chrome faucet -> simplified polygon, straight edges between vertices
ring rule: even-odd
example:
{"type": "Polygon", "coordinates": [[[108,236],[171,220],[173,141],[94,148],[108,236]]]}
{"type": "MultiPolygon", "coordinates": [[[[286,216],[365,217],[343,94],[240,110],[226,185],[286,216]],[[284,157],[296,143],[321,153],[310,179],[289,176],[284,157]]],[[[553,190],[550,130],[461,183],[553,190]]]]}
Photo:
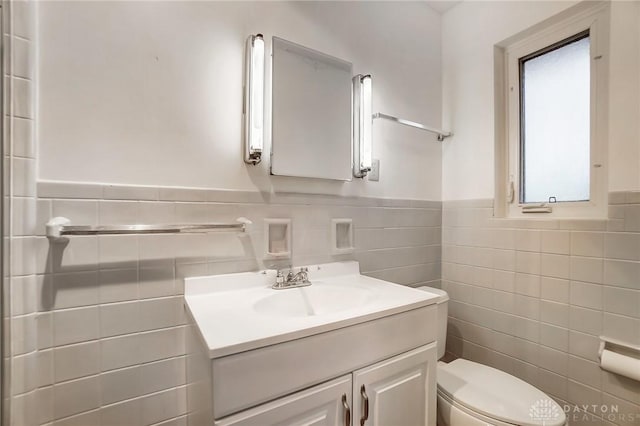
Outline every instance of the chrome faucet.
{"type": "Polygon", "coordinates": [[[312,285],[308,278],[308,268],[304,267],[300,269],[300,271],[294,274],[293,270],[289,268],[289,271],[286,276],[284,274],[282,270],[277,270],[276,280],[272,287],[274,289],[283,289],[303,287],[312,285]]]}

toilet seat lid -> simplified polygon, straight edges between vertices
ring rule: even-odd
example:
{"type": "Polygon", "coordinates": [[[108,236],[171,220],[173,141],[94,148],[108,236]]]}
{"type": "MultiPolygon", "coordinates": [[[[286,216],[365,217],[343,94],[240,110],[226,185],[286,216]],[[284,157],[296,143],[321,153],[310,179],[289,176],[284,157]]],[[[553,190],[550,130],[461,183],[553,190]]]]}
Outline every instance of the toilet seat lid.
{"type": "Polygon", "coordinates": [[[564,411],[554,400],[535,387],[517,378],[497,369],[463,359],[458,359],[447,364],[438,362],[437,375],[438,389],[450,398],[469,409],[489,417],[509,423],[525,426],[563,426],[566,420],[564,411]]]}

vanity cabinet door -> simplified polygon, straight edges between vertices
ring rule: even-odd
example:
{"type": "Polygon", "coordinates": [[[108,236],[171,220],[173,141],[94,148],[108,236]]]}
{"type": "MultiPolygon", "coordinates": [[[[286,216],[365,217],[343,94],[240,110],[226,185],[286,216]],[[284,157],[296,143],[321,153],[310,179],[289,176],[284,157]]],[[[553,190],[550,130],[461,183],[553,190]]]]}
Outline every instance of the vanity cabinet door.
{"type": "Polygon", "coordinates": [[[328,426],[349,426],[352,415],[351,405],[352,399],[352,377],[350,374],[334,380],[247,410],[216,421],[215,426],[328,426]]]}
{"type": "Polygon", "coordinates": [[[353,373],[353,396],[354,400],[353,421],[353,426],[436,426],[436,374],[437,352],[436,345],[433,343],[357,371],[353,373]]]}

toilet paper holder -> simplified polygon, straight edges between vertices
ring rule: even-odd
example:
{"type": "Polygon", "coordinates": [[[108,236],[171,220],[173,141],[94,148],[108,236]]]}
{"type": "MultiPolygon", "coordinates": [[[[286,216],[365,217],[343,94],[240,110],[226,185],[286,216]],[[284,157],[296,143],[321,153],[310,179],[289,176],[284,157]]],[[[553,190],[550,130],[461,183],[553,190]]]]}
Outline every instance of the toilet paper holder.
{"type": "Polygon", "coordinates": [[[640,346],[619,340],[600,336],[600,343],[598,353],[599,363],[602,370],[632,379],[640,382],[640,346]]]}
{"type": "Polygon", "coordinates": [[[640,356],[640,346],[636,345],[616,339],[610,338],[604,336],[600,336],[600,343],[598,351],[598,357],[601,362],[603,352],[605,348],[609,346],[614,347],[611,349],[617,349],[627,353],[635,354],[636,356],[640,356]]]}

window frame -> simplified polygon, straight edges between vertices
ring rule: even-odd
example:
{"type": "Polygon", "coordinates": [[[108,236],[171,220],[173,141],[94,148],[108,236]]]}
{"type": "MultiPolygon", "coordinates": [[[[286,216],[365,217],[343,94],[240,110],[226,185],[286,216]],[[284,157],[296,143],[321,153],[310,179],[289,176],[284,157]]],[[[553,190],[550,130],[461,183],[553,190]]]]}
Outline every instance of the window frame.
{"type": "Polygon", "coordinates": [[[505,131],[503,151],[506,172],[501,178],[502,194],[497,194],[504,202],[502,209],[506,216],[531,218],[533,211],[525,212],[525,207],[544,207],[533,214],[535,218],[550,218],[567,217],[582,218],[607,217],[606,192],[607,177],[606,156],[606,141],[608,130],[608,10],[606,3],[598,5],[532,31],[505,46],[503,51],[504,95],[505,131]],[[576,38],[587,32],[590,41],[590,196],[588,201],[574,201],[551,203],[520,203],[523,188],[521,178],[522,174],[521,155],[522,142],[521,113],[521,60],[536,54],[540,55],[559,48],[563,42],[576,38]]]}

